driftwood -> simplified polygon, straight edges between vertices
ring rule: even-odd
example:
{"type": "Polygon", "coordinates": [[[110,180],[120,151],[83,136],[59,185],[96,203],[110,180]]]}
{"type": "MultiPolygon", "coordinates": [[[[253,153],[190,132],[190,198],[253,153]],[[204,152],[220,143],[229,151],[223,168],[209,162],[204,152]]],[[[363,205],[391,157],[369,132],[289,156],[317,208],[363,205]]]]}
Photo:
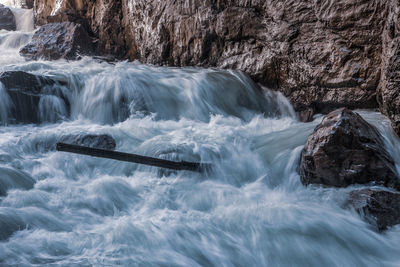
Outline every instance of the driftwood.
{"type": "Polygon", "coordinates": [[[96,157],[112,159],[122,161],[135,163],[175,170],[185,170],[198,172],[202,172],[211,168],[211,165],[206,163],[204,164],[192,162],[188,162],[184,161],[178,162],[162,159],[121,152],[88,147],[63,143],[59,142],[61,143],[57,143],[56,149],[60,151],[96,157]]]}

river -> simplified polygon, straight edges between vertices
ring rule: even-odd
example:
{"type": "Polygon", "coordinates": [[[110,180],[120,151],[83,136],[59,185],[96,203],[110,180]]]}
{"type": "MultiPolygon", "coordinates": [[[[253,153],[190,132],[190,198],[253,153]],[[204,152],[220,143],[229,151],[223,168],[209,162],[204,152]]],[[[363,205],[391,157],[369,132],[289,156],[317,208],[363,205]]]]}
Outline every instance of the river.
{"type": "MultiPolygon", "coordinates": [[[[320,115],[311,123],[299,123],[289,102],[280,94],[258,86],[240,72],[216,69],[155,67],[134,62],[109,63],[90,57],[77,61],[27,61],[17,53],[33,35],[32,11],[13,8],[18,24],[17,32],[0,31],[0,71],[21,71],[48,76],[60,82],[56,89],[68,99],[69,104],[55,96],[42,96],[39,110],[40,124],[22,124],[12,119],[12,101],[0,82],[0,176],[0,187],[7,179],[13,188],[0,198],[0,266],[16,265],[109,266],[113,265],[136,266],[400,266],[400,226],[379,234],[354,211],[345,208],[347,193],[361,186],[338,189],[302,185],[297,171],[299,156],[308,136],[320,121],[320,115]],[[54,150],[55,143],[66,134],[108,134],[116,140],[116,150],[161,158],[212,163],[212,171],[205,173],[164,171],[157,168],[58,152],[54,150]]],[[[378,112],[358,111],[364,118],[378,127],[391,154],[400,155],[400,144],[391,131],[389,121],[378,112]]],[[[400,166],[400,157],[395,155],[396,167],[400,166]]]]}

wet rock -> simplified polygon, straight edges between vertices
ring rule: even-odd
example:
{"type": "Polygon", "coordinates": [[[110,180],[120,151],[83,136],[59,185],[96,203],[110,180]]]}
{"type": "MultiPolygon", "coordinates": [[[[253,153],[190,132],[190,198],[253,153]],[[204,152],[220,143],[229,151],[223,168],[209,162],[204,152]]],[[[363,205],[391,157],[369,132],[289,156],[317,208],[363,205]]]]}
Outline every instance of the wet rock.
{"type": "Polygon", "coordinates": [[[1,4],[0,5],[0,30],[5,29],[3,30],[14,31],[16,30],[16,24],[15,17],[11,10],[7,7],[1,4]]]}
{"type": "Polygon", "coordinates": [[[36,75],[20,71],[8,71],[0,73],[0,82],[4,87],[11,101],[9,116],[6,122],[9,123],[38,123],[47,121],[54,122],[68,115],[69,111],[69,102],[66,93],[65,85],[50,78],[40,75],[36,75]]]}
{"type": "Polygon", "coordinates": [[[380,134],[375,127],[366,122],[361,116],[347,109],[342,108],[334,111],[325,116],[320,124],[309,137],[305,146],[301,154],[300,165],[301,180],[303,184],[318,184],[328,186],[341,187],[345,187],[352,184],[361,184],[372,183],[400,189],[400,183],[395,171],[394,163],[384,148],[384,144],[380,134]]]}
{"type": "Polygon", "coordinates": [[[22,230],[27,228],[27,226],[20,217],[14,214],[4,214],[0,213],[0,241],[6,240],[12,236],[15,233],[22,230]]]}
{"type": "Polygon", "coordinates": [[[115,140],[111,136],[103,134],[101,135],[87,135],[81,134],[83,135],[71,135],[63,136],[60,140],[60,142],[77,145],[108,150],[113,150],[116,148],[116,144],[115,140]]]}
{"type": "Polygon", "coordinates": [[[93,43],[88,34],[81,24],[70,22],[65,22],[61,23],[52,23],[44,25],[38,30],[37,30],[32,38],[31,42],[20,50],[21,55],[29,59],[39,59],[54,60],[62,58],[71,60],[78,59],[83,55],[90,55],[94,53],[93,43]]]}
{"type": "Polygon", "coordinates": [[[354,208],[365,220],[376,227],[379,231],[385,230],[389,227],[400,223],[400,193],[396,192],[392,192],[383,190],[373,189],[364,189],[362,190],[353,191],[349,195],[349,202],[350,206],[354,208]]]}
{"type": "Polygon", "coordinates": [[[1,167],[0,170],[0,196],[4,196],[7,195],[7,191],[11,189],[22,189],[27,190],[32,189],[35,183],[35,180],[28,174],[21,171],[3,167],[1,167]]]}
{"type": "Polygon", "coordinates": [[[34,0],[25,0],[23,3],[23,8],[32,9],[34,6],[34,0]]]}
{"type": "Polygon", "coordinates": [[[392,122],[393,129],[400,137],[400,96],[398,92],[398,89],[400,85],[400,11],[399,13],[400,5],[397,1],[392,1],[388,7],[388,11],[382,36],[383,49],[382,52],[382,62],[380,83],[378,89],[378,99],[380,103],[380,110],[389,117],[392,122]]]}
{"type": "Polygon", "coordinates": [[[327,113],[339,107],[360,108],[377,108],[376,91],[379,82],[382,51],[382,34],[390,3],[397,6],[393,0],[376,0],[370,1],[348,0],[299,1],[295,0],[277,1],[273,0],[261,1],[233,0],[206,1],[140,0],[136,1],[124,0],[119,1],[103,0],[87,1],[65,0],[37,0],[35,8],[36,23],[43,24],[53,21],[74,21],[85,20],[91,32],[97,37],[101,53],[113,54],[119,58],[124,57],[144,63],[178,66],[196,66],[228,68],[242,70],[258,82],[268,87],[281,91],[288,97],[303,120],[311,119],[313,113],[327,113]]]}

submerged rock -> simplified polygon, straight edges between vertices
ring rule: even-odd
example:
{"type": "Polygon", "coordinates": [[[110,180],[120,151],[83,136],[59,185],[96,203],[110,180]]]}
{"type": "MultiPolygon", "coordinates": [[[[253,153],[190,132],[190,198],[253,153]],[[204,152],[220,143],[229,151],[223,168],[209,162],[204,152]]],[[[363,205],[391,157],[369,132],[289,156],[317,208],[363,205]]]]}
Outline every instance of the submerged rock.
{"type": "Polygon", "coordinates": [[[15,17],[11,10],[7,7],[1,4],[0,5],[0,30],[5,29],[3,30],[14,31],[16,30],[16,24],[15,17]]]}
{"type": "Polygon", "coordinates": [[[113,137],[110,136],[105,134],[99,135],[93,135],[91,134],[87,135],[81,134],[83,135],[71,135],[63,136],[60,140],[60,142],[77,145],[108,150],[114,150],[116,147],[116,143],[113,137]]]}
{"type": "Polygon", "coordinates": [[[68,115],[69,103],[67,96],[65,94],[65,88],[63,84],[45,76],[32,74],[21,71],[8,71],[0,73],[0,86],[3,85],[11,101],[7,118],[5,122],[8,123],[38,123],[47,121],[54,122],[68,115]]]}
{"type": "Polygon", "coordinates": [[[337,187],[345,187],[352,184],[360,184],[373,183],[390,187],[400,190],[400,183],[395,171],[394,163],[384,148],[384,143],[381,136],[375,127],[366,122],[361,116],[347,109],[342,108],[334,111],[325,116],[320,124],[309,137],[305,146],[301,154],[300,165],[301,180],[303,184],[318,184],[337,187]]]}
{"type": "Polygon", "coordinates": [[[80,56],[93,54],[94,50],[92,41],[83,26],[80,24],[69,22],[65,22],[61,23],[51,23],[43,26],[33,35],[31,42],[20,50],[21,55],[29,59],[39,59],[54,60],[62,58],[71,60],[80,58],[80,56]]]}
{"type": "Polygon", "coordinates": [[[384,230],[393,225],[400,224],[400,193],[374,189],[364,189],[360,190],[354,191],[349,194],[349,204],[368,222],[373,225],[377,227],[378,230],[384,230]]]}
{"type": "Polygon", "coordinates": [[[4,196],[6,195],[8,190],[13,189],[22,189],[27,190],[32,189],[35,183],[35,180],[28,174],[24,172],[8,168],[1,167],[0,170],[0,196],[4,196]]]}

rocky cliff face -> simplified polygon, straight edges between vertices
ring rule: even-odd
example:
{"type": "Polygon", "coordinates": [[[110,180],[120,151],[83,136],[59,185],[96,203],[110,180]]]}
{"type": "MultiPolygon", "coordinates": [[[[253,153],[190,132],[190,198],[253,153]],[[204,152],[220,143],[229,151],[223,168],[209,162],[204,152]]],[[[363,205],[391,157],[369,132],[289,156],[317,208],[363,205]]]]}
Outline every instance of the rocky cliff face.
{"type": "Polygon", "coordinates": [[[147,63],[177,66],[209,66],[242,70],[263,85],[283,92],[290,100],[303,119],[307,121],[314,112],[326,113],[338,107],[361,108],[380,108],[393,120],[395,130],[400,133],[400,100],[397,91],[397,69],[399,65],[398,19],[399,1],[393,0],[324,0],[318,1],[302,0],[165,0],[35,0],[35,11],[36,23],[40,25],[50,22],[69,21],[79,22],[87,27],[90,34],[98,40],[99,51],[104,54],[110,54],[147,63]]]}

